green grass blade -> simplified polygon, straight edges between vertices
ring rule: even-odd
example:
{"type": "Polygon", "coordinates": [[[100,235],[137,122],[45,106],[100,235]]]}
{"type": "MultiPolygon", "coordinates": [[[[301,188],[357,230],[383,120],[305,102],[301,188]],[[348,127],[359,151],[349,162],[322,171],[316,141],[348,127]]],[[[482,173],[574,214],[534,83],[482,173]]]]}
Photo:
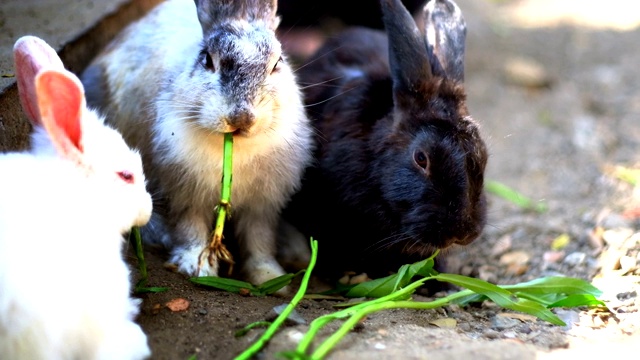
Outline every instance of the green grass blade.
{"type": "Polygon", "coordinates": [[[556,276],[557,277],[545,277],[536,279],[526,282],[513,285],[504,285],[503,288],[514,292],[524,292],[532,294],[565,294],[569,295],[576,294],[589,294],[597,297],[598,296],[602,295],[602,291],[597,288],[590,283],[584,280],[576,278],[556,276]]]}
{"type": "Polygon", "coordinates": [[[267,321],[260,321],[249,324],[235,333],[235,337],[241,337],[243,336],[251,330],[258,327],[267,327],[271,325],[271,322],[267,321]]]}
{"type": "Polygon", "coordinates": [[[543,202],[537,202],[527,197],[515,190],[501,183],[494,181],[489,180],[485,180],[485,188],[488,192],[498,196],[517,205],[522,208],[526,209],[530,209],[540,213],[548,211],[547,205],[543,202]]]}
{"type": "MultiPolygon", "coordinates": [[[[437,252],[428,258],[410,265],[404,265],[399,269],[397,274],[391,275],[383,278],[367,281],[350,288],[344,296],[358,298],[359,297],[378,298],[388,295],[409,284],[415,276],[419,275],[423,277],[431,276],[436,274],[434,268],[434,259],[437,254],[437,252]]],[[[406,295],[410,296],[411,294],[406,295]]]]}
{"type": "Polygon", "coordinates": [[[601,306],[606,307],[606,305],[603,301],[598,299],[592,295],[588,294],[573,294],[546,306],[550,308],[559,307],[569,307],[590,306],[588,307],[597,306],[601,306]]]}
{"type": "Polygon", "coordinates": [[[505,308],[530,314],[556,325],[566,325],[563,321],[554,314],[545,306],[537,302],[525,299],[519,298],[509,291],[498,286],[482,280],[454,274],[439,274],[433,277],[441,281],[445,281],[484,295],[500,306],[505,308]]]}
{"type": "Polygon", "coordinates": [[[290,284],[294,278],[306,272],[302,270],[294,274],[290,273],[282,275],[273,279],[267,281],[257,287],[257,290],[266,295],[272,294],[284,287],[290,284]]]}
{"type": "Polygon", "coordinates": [[[224,143],[223,152],[224,156],[223,163],[222,189],[221,190],[221,202],[226,203],[230,203],[231,195],[232,164],[233,142],[233,133],[224,133],[224,143]]]}
{"type": "Polygon", "coordinates": [[[191,277],[190,280],[194,283],[208,287],[211,287],[222,290],[235,293],[240,293],[244,292],[248,290],[251,294],[256,295],[261,295],[261,292],[253,285],[251,283],[229,278],[224,278],[212,276],[204,276],[200,277],[191,277]]]}
{"type": "Polygon", "coordinates": [[[310,261],[305,272],[299,288],[296,294],[288,305],[265,331],[261,337],[250,347],[234,359],[237,360],[244,360],[249,359],[259,352],[276,332],[281,325],[286,320],[297,305],[304,296],[308,285],[311,274],[316,262],[318,246],[317,241],[311,238],[311,248],[312,252],[310,261]]]}
{"type": "Polygon", "coordinates": [[[136,284],[133,291],[138,294],[147,293],[157,293],[166,291],[169,289],[166,287],[146,287],[148,279],[148,274],[146,264],[144,257],[142,240],[140,234],[139,227],[135,226],[131,229],[129,236],[130,241],[133,245],[137,260],[141,278],[136,284]]]}

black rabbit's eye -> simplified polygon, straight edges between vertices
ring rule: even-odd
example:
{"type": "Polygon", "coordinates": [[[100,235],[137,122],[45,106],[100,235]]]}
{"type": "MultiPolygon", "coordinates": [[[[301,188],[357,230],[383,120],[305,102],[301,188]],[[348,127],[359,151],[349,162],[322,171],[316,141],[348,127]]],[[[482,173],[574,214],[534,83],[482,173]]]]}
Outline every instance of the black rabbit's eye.
{"type": "Polygon", "coordinates": [[[210,70],[215,71],[215,67],[214,66],[213,61],[209,53],[205,51],[202,51],[200,55],[200,61],[201,63],[205,68],[210,70]]]}
{"type": "Polygon", "coordinates": [[[272,73],[277,72],[279,70],[279,66],[282,62],[283,60],[282,56],[280,56],[274,66],[271,72],[272,73]]]}
{"type": "Polygon", "coordinates": [[[429,163],[429,159],[428,158],[424,152],[419,150],[416,150],[413,155],[414,163],[415,161],[416,165],[425,170],[428,170],[429,163]]]}

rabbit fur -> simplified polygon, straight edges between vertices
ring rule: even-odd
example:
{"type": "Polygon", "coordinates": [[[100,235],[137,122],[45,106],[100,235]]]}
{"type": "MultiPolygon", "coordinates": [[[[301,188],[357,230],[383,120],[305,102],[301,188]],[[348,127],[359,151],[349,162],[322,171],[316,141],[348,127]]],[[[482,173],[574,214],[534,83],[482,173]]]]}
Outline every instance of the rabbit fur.
{"type": "Polygon", "coordinates": [[[132,227],[145,224],[151,216],[152,206],[151,196],[146,190],[141,158],[138,152],[130,149],[116,130],[105,125],[100,115],[86,107],[83,89],[79,79],[65,68],[54,50],[40,38],[28,35],[17,40],[14,46],[14,58],[21,103],[33,127],[30,151],[0,154],[0,247],[0,359],[143,359],[151,355],[146,336],[134,320],[138,312],[139,301],[131,298],[130,273],[122,255],[123,237],[132,227]]]}
{"type": "Polygon", "coordinates": [[[219,261],[199,263],[199,256],[209,243],[214,221],[215,208],[219,200],[223,159],[223,133],[234,133],[230,224],[235,232],[225,240],[234,238],[242,260],[242,275],[256,285],[285,272],[275,259],[276,230],[281,210],[298,186],[304,169],[311,159],[312,133],[295,76],[275,35],[279,20],[276,15],[277,0],[254,0],[239,2],[224,0],[170,0],[160,4],[142,19],[128,27],[98,55],[81,76],[87,91],[88,102],[106,113],[108,121],[120,130],[129,144],[141,149],[150,190],[154,196],[154,215],[142,232],[144,242],[164,245],[169,251],[169,263],[175,265],[179,271],[190,276],[219,275],[219,261]]]}
{"type": "Polygon", "coordinates": [[[318,131],[315,163],[306,170],[302,187],[285,210],[282,231],[285,242],[300,243],[312,236],[319,241],[318,271],[339,276],[343,270],[365,272],[372,277],[384,276],[405,264],[418,261],[432,254],[434,250],[469,244],[479,237],[486,221],[486,201],[483,189],[483,178],[488,156],[486,146],[481,137],[479,125],[469,114],[463,84],[464,46],[466,26],[459,7],[451,0],[430,0],[414,19],[399,0],[380,0],[386,32],[362,27],[351,27],[331,38],[309,59],[299,72],[300,82],[306,86],[305,97],[309,115],[318,131]]]}

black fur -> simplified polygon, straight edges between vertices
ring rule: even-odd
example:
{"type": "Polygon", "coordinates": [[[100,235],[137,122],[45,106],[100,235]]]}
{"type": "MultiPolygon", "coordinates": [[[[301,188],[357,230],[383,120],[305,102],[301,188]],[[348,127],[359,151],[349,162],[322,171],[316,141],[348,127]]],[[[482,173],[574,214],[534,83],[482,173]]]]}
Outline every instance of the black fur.
{"type": "Polygon", "coordinates": [[[477,124],[470,116],[465,104],[466,96],[462,82],[464,46],[466,27],[457,7],[447,0],[436,0],[425,10],[426,26],[453,41],[430,45],[399,0],[381,0],[389,40],[384,32],[365,28],[352,28],[327,41],[299,72],[301,84],[309,86],[304,95],[310,117],[315,119],[318,146],[315,165],[307,169],[301,191],[295,195],[284,214],[285,219],[319,243],[318,271],[336,275],[346,270],[363,271],[374,277],[384,276],[405,264],[421,260],[437,249],[469,244],[480,235],[486,220],[486,202],[483,190],[483,179],[488,155],[477,124]],[[428,17],[429,13],[438,13],[438,17],[428,17]]]}

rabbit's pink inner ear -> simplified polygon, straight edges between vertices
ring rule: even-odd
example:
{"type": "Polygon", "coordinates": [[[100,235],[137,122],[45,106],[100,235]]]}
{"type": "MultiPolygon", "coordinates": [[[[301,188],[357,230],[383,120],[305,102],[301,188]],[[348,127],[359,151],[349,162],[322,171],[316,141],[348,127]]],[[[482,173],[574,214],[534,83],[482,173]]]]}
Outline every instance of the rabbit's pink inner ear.
{"type": "Polygon", "coordinates": [[[53,143],[63,156],[77,162],[81,163],[83,150],[82,139],[82,112],[84,108],[84,93],[78,80],[68,71],[46,70],[36,76],[36,89],[42,123],[49,134],[53,143]]]}

